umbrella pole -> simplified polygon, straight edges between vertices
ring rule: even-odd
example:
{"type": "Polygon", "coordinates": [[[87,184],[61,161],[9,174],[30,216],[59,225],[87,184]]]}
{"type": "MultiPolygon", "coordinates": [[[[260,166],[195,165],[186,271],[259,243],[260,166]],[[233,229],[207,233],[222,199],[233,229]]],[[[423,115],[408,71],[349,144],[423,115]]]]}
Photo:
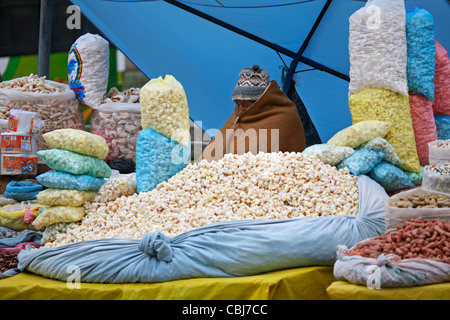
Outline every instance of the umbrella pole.
{"type": "Polygon", "coordinates": [[[40,9],[40,21],[39,36],[38,59],[38,77],[46,76],[48,79],[49,71],[50,54],[51,46],[51,30],[52,22],[53,4],[53,0],[41,0],[40,9]]]}

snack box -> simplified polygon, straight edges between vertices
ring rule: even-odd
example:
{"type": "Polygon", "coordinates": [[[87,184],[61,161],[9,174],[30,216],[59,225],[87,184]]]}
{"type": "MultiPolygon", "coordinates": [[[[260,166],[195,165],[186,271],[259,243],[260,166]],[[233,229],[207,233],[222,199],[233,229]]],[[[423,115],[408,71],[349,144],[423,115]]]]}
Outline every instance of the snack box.
{"type": "Polygon", "coordinates": [[[1,175],[15,175],[24,174],[35,175],[37,174],[38,156],[35,154],[1,154],[1,175]]]}
{"type": "Polygon", "coordinates": [[[36,139],[36,135],[28,134],[24,134],[8,132],[4,132],[0,134],[0,144],[2,153],[36,153],[37,151],[36,139]]]}

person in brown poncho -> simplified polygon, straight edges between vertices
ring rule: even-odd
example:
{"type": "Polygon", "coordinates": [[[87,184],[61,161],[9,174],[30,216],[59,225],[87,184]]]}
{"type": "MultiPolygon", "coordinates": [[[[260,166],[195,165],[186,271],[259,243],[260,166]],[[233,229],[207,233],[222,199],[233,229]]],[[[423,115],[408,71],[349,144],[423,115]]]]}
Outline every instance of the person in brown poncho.
{"type": "Polygon", "coordinates": [[[236,104],[234,111],[214,138],[206,147],[198,161],[205,159],[209,161],[218,160],[228,153],[239,154],[250,152],[256,154],[260,152],[302,152],[306,147],[305,135],[302,123],[295,105],[279,87],[275,80],[269,81],[269,74],[255,65],[251,68],[245,68],[240,72],[238,81],[231,97],[236,104]]]}

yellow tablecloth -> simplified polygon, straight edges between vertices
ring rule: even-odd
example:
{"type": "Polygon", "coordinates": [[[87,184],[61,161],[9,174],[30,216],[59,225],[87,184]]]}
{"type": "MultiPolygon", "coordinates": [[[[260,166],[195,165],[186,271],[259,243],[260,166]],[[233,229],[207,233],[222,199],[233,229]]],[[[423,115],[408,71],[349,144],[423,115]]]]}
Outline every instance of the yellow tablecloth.
{"type": "Polygon", "coordinates": [[[327,289],[328,296],[332,300],[450,300],[450,283],[444,283],[429,285],[411,287],[371,289],[365,286],[352,284],[345,281],[334,281],[327,289]]]}
{"type": "Polygon", "coordinates": [[[152,300],[268,300],[329,300],[326,289],[334,280],[332,267],[318,266],[320,267],[307,267],[277,271],[254,276],[227,278],[207,278],[180,280],[162,283],[146,284],[142,283],[136,284],[99,284],[81,283],[79,289],[69,287],[66,282],[47,278],[27,272],[23,272],[10,278],[0,279],[0,299],[5,300],[9,299],[20,300],[62,300],[66,299],[79,300],[110,300],[114,299],[133,300],[147,299],[152,300]]]}

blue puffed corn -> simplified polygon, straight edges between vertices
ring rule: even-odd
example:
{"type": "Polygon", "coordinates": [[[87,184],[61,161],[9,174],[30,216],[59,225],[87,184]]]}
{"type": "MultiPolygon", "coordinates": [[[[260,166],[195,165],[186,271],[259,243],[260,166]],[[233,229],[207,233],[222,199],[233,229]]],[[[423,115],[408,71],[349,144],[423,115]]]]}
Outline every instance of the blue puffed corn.
{"type": "Polygon", "coordinates": [[[407,77],[409,92],[413,92],[424,96],[429,100],[434,102],[434,95],[435,55],[435,41],[434,20],[432,15],[426,10],[416,8],[406,13],[406,28],[407,50],[407,77]]]}
{"type": "Polygon", "coordinates": [[[151,129],[144,129],[139,133],[136,146],[136,183],[138,193],[151,191],[160,183],[167,180],[185,168],[190,155],[190,144],[185,146],[163,136],[151,129]]]}

